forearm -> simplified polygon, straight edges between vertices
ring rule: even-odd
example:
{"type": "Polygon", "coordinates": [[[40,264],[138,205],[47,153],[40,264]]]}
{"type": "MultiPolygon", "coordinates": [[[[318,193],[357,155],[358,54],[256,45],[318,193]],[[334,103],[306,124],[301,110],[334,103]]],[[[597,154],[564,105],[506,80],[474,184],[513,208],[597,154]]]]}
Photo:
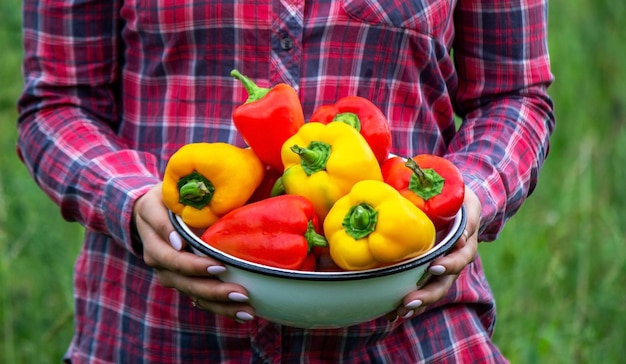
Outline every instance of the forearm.
{"type": "Polygon", "coordinates": [[[549,147],[548,139],[552,129],[553,118],[549,112],[529,105],[524,101],[514,100],[502,105],[495,105],[484,109],[484,115],[469,116],[465,119],[464,124],[450,147],[452,152],[449,157],[462,171],[466,183],[478,196],[482,204],[480,240],[489,241],[496,239],[506,220],[515,214],[536,186],[539,172],[547,155],[549,147]],[[491,130],[483,135],[479,130],[491,130]]]}
{"type": "Polygon", "coordinates": [[[24,65],[25,87],[19,102],[18,149],[23,160],[39,185],[60,207],[65,219],[79,222],[89,229],[113,236],[117,240],[130,244],[129,227],[132,205],[137,198],[159,179],[156,157],[133,150],[116,134],[118,122],[116,93],[118,58],[116,30],[112,24],[97,24],[97,11],[116,12],[117,2],[105,2],[79,7],[68,0],[62,7],[58,2],[51,6],[46,0],[24,2],[24,40],[25,58],[24,65]]]}
{"type": "Polygon", "coordinates": [[[494,240],[509,217],[513,216],[536,186],[538,175],[549,150],[549,140],[555,125],[552,102],[547,93],[547,89],[552,81],[547,45],[547,2],[537,0],[500,2],[496,1],[481,1],[480,7],[471,1],[461,1],[456,17],[458,33],[455,43],[455,60],[459,74],[459,90],[455,98],[458,113],[463,119],[461,128],[450,145],[449,156],[462,170],[467,184],[478,196],[483,206],[480,239],[486,241],[494,240]],[[468,30],[480,23],[480,28],[468,30]],[[513,24],[503,29],[503,24],[513,24]]]}
{"type": "Polygon", "coordinates": [[[133,202],[159,180],[156,159],[152,155],[130,150],[118,143],[111,131],[101,127],[72,109],[51,112],[42,111],[25,119],[20,122],[18,148],[23,160],[41,188],[58,204],[65,219],[79,222],[88,229],[109,235],[126,244],[130,244],[129,226],[133,202]]]}

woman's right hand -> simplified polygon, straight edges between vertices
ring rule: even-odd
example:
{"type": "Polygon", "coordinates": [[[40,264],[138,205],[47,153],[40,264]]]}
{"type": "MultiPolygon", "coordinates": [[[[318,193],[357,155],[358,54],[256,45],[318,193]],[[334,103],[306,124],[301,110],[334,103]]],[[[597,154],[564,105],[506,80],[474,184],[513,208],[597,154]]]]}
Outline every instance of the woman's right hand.
{"type": "Polygon", "coordinates": [[[174,229],[169,219],[167,210],[162,201],[160,183],[136,201],[133,211],[134,221],[143,245],[143,257],[146,264],[155,269],[159,281],[163,286],[176,289],[189,297],[192,304],[197,308],[230,317],[240,322],[253,320],[255,312],[252,306],[248,304],[248,294],[244,287],[234,284],[222,282],[215,276],[226,269],[221,263],[209,257],[200,256],[183,250],[185,243],[174,229]]]}

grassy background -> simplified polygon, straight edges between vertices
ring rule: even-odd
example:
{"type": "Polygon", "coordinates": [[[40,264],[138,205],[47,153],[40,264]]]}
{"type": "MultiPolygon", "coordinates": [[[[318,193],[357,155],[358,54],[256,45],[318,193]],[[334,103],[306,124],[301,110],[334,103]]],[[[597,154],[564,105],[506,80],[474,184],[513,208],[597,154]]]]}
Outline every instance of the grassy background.
{"type": "Polygon", "coordinates": [[[36,186],[16,156],[15,149],[16,132],[15,123],[16,118],[15,103],[21,88],[20,63],[22,57],[20,34],[20,2],[16,0],[1,0],[0,5],[0,215],[0,362],[10,364],[59,362],[72,334],[72,287],[71,276],[73,262],[80,246],[81,228],[75,224],[64,223],[58,210],[36,186]]]}
{"type": "MultiPolygon", "coordinates": [[[[626,19],[626,2],[605,0],[553,0],[550,4],[550,45],[556,82],[550,91],[556,103],[557,129],[538,187],[521,211],[510,221],[497,242],[480,246],[480,252],[497,299],[499,315],[495,341],[513,363],[615,363],[623,360],[622,348],[626,334],[626,244],[626,219],[623,214],[626,197],[622,182],[626,180],[626,33],[622,19],[626,19]]],[[[21,86],[20,1],[4,0],[0,2],[0,194],[0,363],[39,363],[58,362],[72,334],[71,273],[74,259],[80,247],[81,227],[63,221],[57,209],[37,187],[15,156],[15,101],[21,86]]]]}

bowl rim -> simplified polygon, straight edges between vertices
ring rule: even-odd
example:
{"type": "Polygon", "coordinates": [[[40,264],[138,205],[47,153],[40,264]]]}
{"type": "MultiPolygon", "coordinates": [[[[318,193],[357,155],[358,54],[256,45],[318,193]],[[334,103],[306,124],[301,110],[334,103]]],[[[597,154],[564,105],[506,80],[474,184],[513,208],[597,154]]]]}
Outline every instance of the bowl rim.
{"type": "Polygon", "coordinates": [[[273,277],[312,281],[341,281],[367,279],[385,276],[408,270],[432,261],[444,254],[457,242],[465,229],[466,219],[465,207],[463,205],[452,222],[448,231],[442,240],[436,244],[428,251],[417,257],[388,266],[365,270],[345,271],[316,272],[291,270],[271,267],[243,260],[222,252],[205,243],[184,224],[181,217],[168,210],[170,220],[176,230],[186,241],[194,249],[225,264],[248,271],[273,277]]]}

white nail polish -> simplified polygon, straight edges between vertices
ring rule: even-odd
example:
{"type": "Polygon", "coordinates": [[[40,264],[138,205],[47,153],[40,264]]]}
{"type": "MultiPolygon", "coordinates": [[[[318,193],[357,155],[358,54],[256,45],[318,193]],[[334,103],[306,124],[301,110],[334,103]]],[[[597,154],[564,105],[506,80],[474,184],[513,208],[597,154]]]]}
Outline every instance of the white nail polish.
{"type": "Polygon", "coordinates": [[[441,275],[445,273],[446,272],[446,268],[444,266],[440,265],[434,265],[429,268],[429,272],[434,275],[441,275]]]}
{"type": "Polygon", "coordinates": [[[207,266],[207,271],[209,274],[216,275],[223,273],[226,271],[226,268],[222,266],[209,266],[208,268],[207,266]]]}
{"type": "Polygon", "coordinates": [[[249,298],[245,295],[238,292],[232,292],[228,294],[228,299],[235,302],[241,302],[241,303],[250,301],[249,300],[249,298]]]}
{"type": "Polygon", "coordinates": [[[240,311],[235,314],[236,319],[243,321],[250,321],[254,319],[254,316],[244,311],[240,311]]]}
{"type": "Polygon", "coordinates": [[[404,306],[408,309],[409,309],[413,310],[419,308],[422,304],[423,303],[421,300],[417,299],[412,301],[411,301],[404,306]]]}
{"type": "Polygon", "coordinates": [[[412,317],[414,313],[414,310],[411,310],[409,311],[403,315],[402,316],[403,319],[406,319],[412,317]]]}
{"type": "Polygon", "coordinates": [[[175,250],[180,251],[182,248],[182,240],[180,236],[176,231],[172,231],[169,235],[169,240],[170,244],[175,250]]]}

